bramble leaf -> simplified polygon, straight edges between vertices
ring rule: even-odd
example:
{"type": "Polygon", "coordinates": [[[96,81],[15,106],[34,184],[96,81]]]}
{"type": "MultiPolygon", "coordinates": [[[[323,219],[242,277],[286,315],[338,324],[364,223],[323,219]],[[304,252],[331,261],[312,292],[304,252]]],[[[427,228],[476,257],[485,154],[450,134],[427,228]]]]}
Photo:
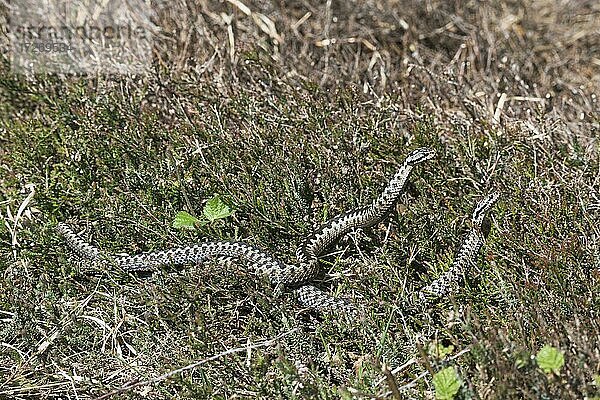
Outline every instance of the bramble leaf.
{"type": "Polygon", "coordinates": [[[544,345],[536,355],[536,361],[541,370],[547,373],[554,373],[559,374],[559,369],[563,366],[565,361],[564,356],[562,352],[556,348],[548,345],[544,345]]]}
{"type": "Polygon", "coordinates": [[[225,218],[231,215],[233,211],[226,203],[222,201],[220,197],[217,195],[212,198],[213,199],[208,200],[204,208],[203,213],[206,218],[211,222],[215,220],[225,218]]]}
{"type": "Polygon", "coordinates": [[[433,377],[433,384],[435,389],[435,393],[436,399],[441,400],[452,400],[457,393],[461,386],[461,382],[458,376],[454,367],[448,367],[437,372],[433,377]]]}
{"type": "Polygon", "coordinates": [[[185,229],[194,229],[196,224],[204,224],[199,219],[184,211],[181,211],[176,214],[172,226],[175,228],[180,229],[184,228],[185,229]]]}

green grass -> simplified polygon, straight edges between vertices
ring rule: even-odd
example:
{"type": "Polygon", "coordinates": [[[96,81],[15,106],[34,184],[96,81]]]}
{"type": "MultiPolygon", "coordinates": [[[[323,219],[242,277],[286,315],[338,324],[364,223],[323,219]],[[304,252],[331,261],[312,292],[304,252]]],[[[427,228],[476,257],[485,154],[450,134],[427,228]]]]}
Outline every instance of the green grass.
{"type": "MultiPolygon", "coordinates": [[[[395,398],[434,398],[433,374],[453,366],[462,383],[456,398],[591,398],[600,394],[594,380],[600,372],[598,209],[600,162],[597,107],[598,67],[587,50],[599,45],[593,33],[568,42],[577,32],[588,32],[594,5],[563,11],[559,3],[526,7],[511,1],[505,7],[439,4],[432,10],[416,2],[404,17],[410,29],[399,33],[393,8],[364,5],[354,10],[332,5],[338,22],[330,27],[329,37],[359,37],[375,44],[380,57],[344,43],[325,48],[315,44],[324,23],[318,5],[296,36],[289,26],[307,13],[306,5],[252,5],[252,9],[274,18],[287,39],[277,50],[249,19],[238,16],[236,63],[228,62],[226,32],[210,19],[211,38],[222,50],[204,75],[168,59],[157,74],[141,80],[124,77],[86,79],[14,76],[5,62],[0,70],[0,311],[0,398],[94,398],[114,392],[113,398],[395,398]],[[316,224],[374,199],[409,151],[422,145],[436,148],[438,158],[415,169],[410,189],[389,219],[370,230],[352,233],[323,258],[323,287],[358,304],[368,317],[354,324],[300,309],[289,292],[277,299],[267,280],[244,271],[243,266],[212,263],[176,271],[166,269],[151,275],[134,275],[111,269],[94,276],[82,274],[67,257],[65,244],[53,229],[57,222],[74,219],[89,239],[106,251],[134,253],[211,239],[234,239],[253,243],[292,263],[297,244],[316,224]],[[445,271],[468,228],[473,206],[492,188],[503,195],[491,214],[492,232],[461,290],[426,316],[410,317],[399,314],[401,300],[445,271]],[[296,321],[309,326],[310,345],[328,353],[328,363],[299,371],[285,339],[296,321]],[[171,228],[179,210],[200,217],[206,201],[218,194],[236,210],[232,216],[189,231],[171,228]],[[543,372],[534,357],[547,344],[565,355],[558,374],[543,372]],[[541,102],[512,99],[505,106],[498,125],[493,119],[498,93],[547,99],[541,102]],[[408,365],[386,377],[383,362],[408,365]],[[442,357],[427,349],[453,345],[454,351],[442,357]],[[283,336],[278,342],[246,351],[245,347],[283,336]],[[169,372],[206,360],[195,367],[173,375],[169,372]],[[32,184],[36,195],[23,204],[32,184]],[[452,20],[454,29],[436,31],[452,20]],[[457,54],[463,40],[469,44],[457,54]]],[[[215,13],[233,8],[226,3],[210,10],[215,13]]],[[[206,49],[189,47],[201,59],[206,49]]]]}

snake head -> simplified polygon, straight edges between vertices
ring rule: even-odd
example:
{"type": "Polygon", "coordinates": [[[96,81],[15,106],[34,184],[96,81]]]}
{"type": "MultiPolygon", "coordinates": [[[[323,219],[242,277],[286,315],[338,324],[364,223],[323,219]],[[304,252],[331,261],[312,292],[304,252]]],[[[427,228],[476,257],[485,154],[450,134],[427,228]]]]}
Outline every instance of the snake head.
{"type": "Polygon", "coordinates": [[[422,147],[424,148],[419,148],[411,152],[406,158],[405,163],[412,166],[417,164],[431,159],[436,156],[434,149],[422,147]]]}

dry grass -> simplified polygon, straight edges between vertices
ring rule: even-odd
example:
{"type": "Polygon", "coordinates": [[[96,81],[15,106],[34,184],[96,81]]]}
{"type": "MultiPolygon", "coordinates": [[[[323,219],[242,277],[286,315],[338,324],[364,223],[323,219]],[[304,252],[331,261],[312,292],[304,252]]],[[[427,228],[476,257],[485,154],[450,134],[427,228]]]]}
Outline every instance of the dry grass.
{"type": "Polygon", "coordinates": [[[14,76],[4,58],[0,71],[0,260],[0,395],[9,398],[340,398],[434,398],[430,374],[448,365],[456,367],[464,383],[457,398],[592,398],[600,395],[595,379],[600,372],[599,276],[600,268],[600,156],[598,99],[600,83],[600,9],[595,1],[451,2],[276,3],[228,1],[223,3],[177,0],[155,10],[164,34],[155,41],[154,74],[142,79],[123,77],[67,78],[14,76]],[[132,253],[211,238],[228,238],[249,241],[292,261],[296,244],[317,222],[372,199],[410,148],[434,146],[440,157],[415,172],[412,188],[390,219],[372,230],[349,235],[324,259],[322,287],[359,303],[370,315],[364,323],[348,324],[327,316],[318,321],[287,294],[276,301],[268,283],[234,266],[209,265],[142,276],[112,270],[95,277],[79,274],[65,256],[65,245],[53,230],[56,223],[75,216],[92,240],[106,250],[132,253]],[[493,188],[504,194],[492,215],[492,233],[463,289],[427,317],[405,318],[396,308],[405,296],[445,269],[468,227],[469,214],[476,200],[493,188]],[[314,365],[307,371],[297,369],[284,343],[293,335],[294,320],[311,326],[316,348],[328,350],[327,369],[347,372],[343,378],[314,365]],[[169,227],[177,210],[200,214],[204,200],[221,193],[237,209],[233,217],[188,233],[169,227]],[[542,373],[532,358],[545,343],[563,350],[566,362],[559,375],[542,373]],[[455,349],[442,359],[426,351],[431,339],[455,349]],[[383,361],[409,364],[393,373],[382,372],[383,361]],[[408,344],[423,337],[416,349],[408,344]]]}

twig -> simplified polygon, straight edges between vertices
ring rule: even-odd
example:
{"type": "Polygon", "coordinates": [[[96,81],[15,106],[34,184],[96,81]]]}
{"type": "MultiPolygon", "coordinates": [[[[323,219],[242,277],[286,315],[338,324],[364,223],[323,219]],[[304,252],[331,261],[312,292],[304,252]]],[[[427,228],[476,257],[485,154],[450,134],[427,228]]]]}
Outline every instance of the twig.
{"type": "Polygon", "coordinates": [[[273,338],[253,345],[229,349],[225,351],[204,359],[166,373],[150,379],[142,381],[134,381],[99,397],[95,400],[103,400],[128,391],[137,387],[148,385],[162,381],[183,372],[197,367],[203,364],[234,353],[245,352],[262,347],[268,347],[272,345],[282,338],[292,333],[298,329],[294,328],[273,338]]]}
{"type": "Polygon", "coordinates": [[[401,396],[395,379],[393,375],[390,371],[387,365],[388,364],[383,363],[382,367],[382,371],[384,374],[389,387],[390,388],[395,399],[401,400],[403,396],[401,396]]]}
{"type": "Polygon", "coordinates": [[[35,194],[35,185],[29,184],[25,186],[31,191],[19,207],[17,212],[13,220],[13,226],[11,230],[11,243],[13,250],[13,254],[15,261],[17,258],[17,243],[18,245],[17,236],[17,230],[19,221],[23,213],[35,194]]]}

